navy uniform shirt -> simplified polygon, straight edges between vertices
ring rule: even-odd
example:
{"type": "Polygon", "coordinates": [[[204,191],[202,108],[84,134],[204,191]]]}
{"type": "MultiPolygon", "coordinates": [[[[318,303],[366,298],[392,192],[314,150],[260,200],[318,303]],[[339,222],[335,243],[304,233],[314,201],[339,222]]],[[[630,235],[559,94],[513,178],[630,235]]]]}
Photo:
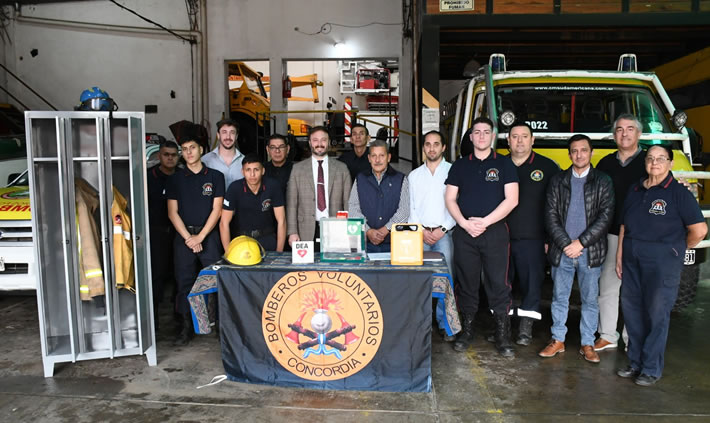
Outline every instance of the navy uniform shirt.
{"type": "Polygon", "coordinates": [[[281,187],[285,199],[287,187],[293,165],[293,161],[288,160],[280,167],[275,167],[271,161],[267,162],[264,166],[265,172],[265,176],[271,178],[276,179],[281,187]]]}
{"type": "Polygon", "coordinates": [[[224,197],[225,187],[224,175],[220,172],[203,165],[201,170],[197,173],[193,173],[189,168],[178,169],[168,182],[166,191],[167,199],[177,200],[178,206],[178,214],[186,226],[203,226],[212,212],[214,199],[218,197],[224,197]]]}
{"type": "Polygon", "coordinates": [[[556,174],[560,172],[559,166],[552,160],[533,151],[525,162],[516,167],[519,179],[519,202],[516,208],[508,215],[507,220],[511,239],[521,239],[542,240],[546,239],[544,224],[544,210],[546,199],[546,190],[550,180],[556,174]]]}
{"type": "Polygon", "coordinates": [[[371,166],[368,159],[368,155],[369,149],[366,149],[362,156],[358,157],[353,150],[346,151],[337,159],[346,164],[351,176],[351,181],[355,181],[357,175],[364,171],[369,172],[371,171],[371,166]]]}
{"type": "Polygon", "coordinates": [[[170,175],[167,175],[160,170],[160,164],[148,169],[147,174],[149,221],[151,227],[159,228],[172,227],[168,217],[167,207],[166,186],[170,175]]]}
{"type": "Polygon", "coordinates": [[[515,183],[519,181],[515,165],[509,157],[501,155],[492,150],[485,160],[479,160],[473,153],[456,161],[451,167],[445,184],[455,186],[459,188],[457,203],[464,218],[475,217],[484,217],[491,213],[505,199],[504,184],[515,183]]]}
{"type": "Polygon", "coordinates": [[[257,230],[265,234],[276,233],[274,207],[284,207],[284,197],[279,183],[274,179],[265,176],[258,191],[255,195],[248,186],[245,179],[241,179],[232,183],[227,191],[223,203],[223,210],[235,211],[230,226],[231,236],[235,237],[239,234],[251,232],[257,230]]]}
{"type": "Polygon", "coordinates": [[[691,192],[683,185],[677,182],[670,173],[663,182],[648,189],[644,188],[642,180],[630,188],[623,209],[622,223],[625,227],[624,238],[652,242],[663,243],[678,249],[679,254],[684,253],[686,246],[687,226],[705,221],[701,209],[691,192]]]}

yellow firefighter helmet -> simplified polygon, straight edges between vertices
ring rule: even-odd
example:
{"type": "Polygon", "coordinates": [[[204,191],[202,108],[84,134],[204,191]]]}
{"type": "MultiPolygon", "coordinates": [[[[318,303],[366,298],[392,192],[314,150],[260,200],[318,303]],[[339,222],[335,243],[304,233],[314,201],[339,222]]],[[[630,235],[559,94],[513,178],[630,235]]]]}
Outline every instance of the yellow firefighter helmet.
{"type": "Polygon", "coordinates": [[[242,266],[253,265],[260,263],[265,255],[265,251],[259,242],[250,237],[242,235],[233,239],[230,243],[224,255],[225,260],[234,265],[238,265],[242,266]]]}

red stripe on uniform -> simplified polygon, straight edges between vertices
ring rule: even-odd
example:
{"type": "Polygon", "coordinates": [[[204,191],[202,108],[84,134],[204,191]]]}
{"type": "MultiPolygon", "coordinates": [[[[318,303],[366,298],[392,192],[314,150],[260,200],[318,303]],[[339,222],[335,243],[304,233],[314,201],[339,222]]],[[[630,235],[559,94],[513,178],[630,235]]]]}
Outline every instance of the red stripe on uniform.
{"type": "Polygon", "coordinates": [[[670,174],[667,179],[667,181],[663,186],[664,189],[668,187],[671,183],[673,179],[673,178],[670,174]]]}
{"type": "Polygon", "coordinates": [[[535,151],[531,152],[531,154],[530,158],[528,162],[530,164],[532,164],[535,154],[534,152],[535,151]]]}

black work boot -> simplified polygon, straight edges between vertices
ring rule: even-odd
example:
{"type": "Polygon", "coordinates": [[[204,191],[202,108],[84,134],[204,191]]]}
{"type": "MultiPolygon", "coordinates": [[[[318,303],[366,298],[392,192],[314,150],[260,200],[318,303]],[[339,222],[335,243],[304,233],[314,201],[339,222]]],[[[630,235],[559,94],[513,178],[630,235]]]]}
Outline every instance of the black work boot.
{"type": "Polygon", "coordinates": [[[466,351],[473,341],[474,335],[473,325],[474,323],[474,314],[464,313],[462,323],[462,330],[458,334],[454,343],[453,349],[458,352],[462,352],[466,351]]]}
{"type": "Polygon", "coordinates": [[[507,357],[514,357],[514,351],[511,339],[511,328],[509,315],[505,314],[494,314],[495,324],[496,324],[495,339],[495,346],[500,355],[507,357]]]}
{"type": "Polygon", "coordinates": [[[176,337],[182,332],[183,328],[183,319],[181,315],[174,311],[173,316],[174,330],[174,334],[176,337]]]}
{"type": "Polygon", "coordinates": [[[516,340],[516,344],[526,346],[530,344],[532,339],[532,330],[534,319],[527,317],[521,317],[519,323],[518,336],[516,340]]]}
{"type": "Polygon", "coordinates": [[[188,345],[190,341],[194,332],[193,330],[192,319],[191,315],[188,313],[183,316],[182,324],[182,328],[180,332],[176,337],[173,343],[174,346],[183,346],[188,345]]]}

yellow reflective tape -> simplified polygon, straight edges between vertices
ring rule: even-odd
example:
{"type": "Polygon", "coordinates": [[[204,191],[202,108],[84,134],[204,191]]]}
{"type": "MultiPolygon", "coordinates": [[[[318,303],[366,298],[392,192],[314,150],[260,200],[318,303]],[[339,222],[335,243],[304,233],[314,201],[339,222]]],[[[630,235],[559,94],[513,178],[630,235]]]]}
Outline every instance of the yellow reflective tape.
{"type": "Polygon", "coordinates": [[[99,277],[103,275],[103,273],[101,269],[91,269],[85,272],[85,277],[90,278],[95,277],[99,277]]]}
{"type": "Polygon", "coordinates": [[[88,293],[89,292],[89,288],[88,285],[81,285],[80,288],[80,292],[84,293],[88,293]]]}

